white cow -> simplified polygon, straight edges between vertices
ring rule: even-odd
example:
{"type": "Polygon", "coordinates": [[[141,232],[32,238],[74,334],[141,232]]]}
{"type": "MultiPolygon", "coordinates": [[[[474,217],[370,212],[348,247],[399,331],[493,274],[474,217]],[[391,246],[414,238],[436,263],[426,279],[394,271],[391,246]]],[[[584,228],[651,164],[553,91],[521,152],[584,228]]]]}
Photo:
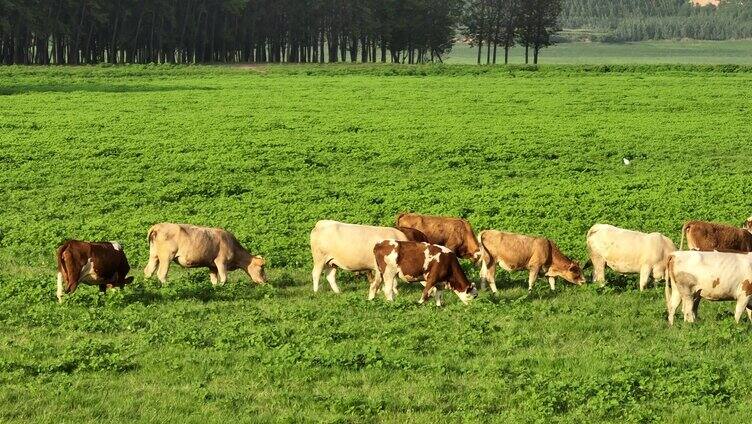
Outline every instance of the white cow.
{"type": "Polygon", "coordinates": [[[605,265],[619,273],[640,273],[639,287],[641,291],[646,288],[651,273],[655,281],[664,277],[666,264],[669,255],[676,250],[674,243],[667,237],[657,232],[648,234],[636,231],[628,230],[605,224],[596,224],[590,228],[587,234],[587,242],[589,253],[593,266],[593,282],[600,282],[605,286],[605,265]]]}
{"type": "Polygon", "coordinates": [[[336,269],[339,268],[350,271],[363,271],[368,272],[370,276],[380,283],[381,279],[375,260],[373,250],[377,243],[386,239],[392,239],[400,241],[407,241],[405,234],[395,228],[349,224],[330,220],[323,220],[317,222],[311,233],[310,238],[311,251],[313,259],[313,289],[316,293],[319,288],[319,281],[322,271],[326,272],[326,277],[334,293],[341,293],[336,283],[336,269]]]}
{"type": "Polygon", "coordinates": [[[731,300],[736,300],[735,317],[736,323],[740,321],[743,312],[747,309],[747,315],[752,321],[752,313],[749,309],[752,298],[752,253],[731,253],[714,251],[710,252],[690,251],[677,251],[670,255],[667,266],[668,279],[665,290],[665,294],[669,325],[673,325],[675,311],[681,302],[685,321],[694,322],[697,317],[700,299],[704,298],[712,301],[731,300]]]}

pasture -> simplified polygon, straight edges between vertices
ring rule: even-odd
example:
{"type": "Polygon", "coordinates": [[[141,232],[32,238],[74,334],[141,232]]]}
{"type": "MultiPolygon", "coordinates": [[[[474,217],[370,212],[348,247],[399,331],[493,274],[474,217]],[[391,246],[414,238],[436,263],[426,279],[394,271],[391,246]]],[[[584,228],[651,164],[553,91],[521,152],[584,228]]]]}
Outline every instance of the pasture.
{"type": "MultiPolygon", "coordinates": [[[[390,225],[399,211],[465,216],[477,230],[495,228],[553,237],[565,253],[585,262],[585,231],[597,221],[667,235],[677,242],[684,219],[704,219],[739,224],[751,214],[750,110],[752,68],[674,66],[501,68],[360,66],[198,67],[128,66],[67,68],[0,67],[0,371],[0,421],[71,422],[91,421],[275,422],[462,422],[466,421],[561,422],[711,422],[752,420],[750,323],[733,324],[733,302],[702,303],[699,323],[667,328],[662,283],[640,294],[636,276],[607,275],[608,287],[574,287],[559,281],[553,293],[542,278],[528,297],[525,273],[498,273],[499,298],[484,292],[467,308],[450,292],[443,308],[415,304],[421,290],[403,284],[395,304],[368,300],[365,278],[339,273],[343,295],[311,291],[308,233],[318,219],[327,218],[356,223],[390,225]],[[270,285],[255,286],[236,270],[225,287],[211,288],[206,270],[184,271],[173,265],[167,287],[142,277],[148,254],[146,230],[161,220],[218,226],[232,230],[249,249],[268,258],[270,285]],[[100,296],[95,287],[82,286],[60,306],[55,302],[54,249],[65,238],[120,241],[128,255],[136,281],[124,290],[100,296]]],[[[478,282],[478,271],[465,264],[472,280],[478,282]]]]}
{"type": "MultiPolygon", "coordinates": [[[[748,65],[752,64],[752,40],[734,40],[714,41],[692,40],[657,40],[651,41],[616,43],[588,42],[573,42],[561,43],[542,50],[539,59],[540,64],[735,64],[748,65]]],[[[456,44],[445,59],[447,64],[475,64],[477,60],[477,49],[464,44],[456,44]]],[[[510,64],[524,64],[524,47],[516,46],[510,50],[510,64]]],[[[497,49],[497,63],[503,63],[503,49],[497,49]]],[[[484,64],[486,52],[484,46],[483,55],[484,64]]]]}

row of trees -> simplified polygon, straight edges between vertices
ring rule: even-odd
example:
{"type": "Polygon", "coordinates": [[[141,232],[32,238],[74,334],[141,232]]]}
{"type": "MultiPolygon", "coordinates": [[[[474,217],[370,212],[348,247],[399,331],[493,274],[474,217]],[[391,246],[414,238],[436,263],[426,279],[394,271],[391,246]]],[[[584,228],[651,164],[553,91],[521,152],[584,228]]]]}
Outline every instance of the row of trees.
{"type": "Polygon", "coordinates": [[[465,10],[463,21],[463,33],[472,46],[477,47],[477,63],[482,64],[484,44],[486,48],[485,60],[486,64],[497,62],[497,47],[501,47],[504,51],[504,63],[508,63],[509,51],[517,42],[525,47],[525,63],[529,63],[529,51],[533,50],[533,63],[537,63],[540,49],[549,46],[552,42],[551,37],[558,29],[558,18],[562,9],[561,0],[470,0],[465,10]]]}
{"type": "Polygon", "coordinates": [[[708,5],[703,7],[695,6],[690,0],[565,0],[560,21],[565,28],[586,28],[602,34],[596,41],[636,41],[652,39],[666,39],[685,38],[713,40],[752,38],[752,1],[734,0],[722,0],[718,6],[708,5]]]}
{"type": "Polygon", "coordinates": [[[419,63],[438,60],[452,48],[459,27],[464,23],[474,25],[472,30],[465,31],[471,41],[481,47],[483,43],[496,45],[503,37],[506,50],[518,39],[533,50],[536,62],[539,49],[549,44],[559,9],[548,4],[560,4],[559,0],[195,0],[0,0],[0,63],[9,64],[147,63],[266,62],[335,62],[342,61],[419,63]],[[500,13],[504,14],[506,35],[497,33],[502,26],[500,13]]]}

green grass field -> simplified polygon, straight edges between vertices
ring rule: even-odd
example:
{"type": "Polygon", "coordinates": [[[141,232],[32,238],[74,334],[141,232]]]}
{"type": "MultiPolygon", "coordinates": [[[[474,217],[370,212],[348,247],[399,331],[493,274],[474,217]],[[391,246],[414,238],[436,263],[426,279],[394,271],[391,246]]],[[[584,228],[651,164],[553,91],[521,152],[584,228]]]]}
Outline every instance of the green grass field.
{"type": "Polygon", "coordinates": [[[667,328],[662,286],[639,293],[636,276],[610,275],[607,288],[566,286],[562,281],[552,293],[542,279],[528,297],[525,273],[497,273],[502,293],[495,299],[486,291],[469,307],[447,293],[445,308],[416,304],[420,289],[403,285],[396,302],[367,301],[366,280],[340,272],[344,294],[311,291],[308,235],[316,220],[327,218],[357,223],[391,225],[397,212],[411,211],[467,217],[477,230],[493,228],[550,236],[569,254],[584,262],[586,230],[596,222],[665,233],[677,241],[684,219],[705,219],[739,224],[750,215],[752,160],[750,155],[752,70],[738,67],[545,67],[541,68],[411,67],[275,67],[245,68],[132,66],[75,68],[0,68],[0,381],[0,421],[11,422],[320,422],[743,422],[752,419],[750,323],[733,324],[733,303],[702,303],[699,323],[667,328]],[[270,285],[254,286],[236,272],[225,287],[211,288],[207,272],[171,269],[169,286],[143,280],[149,226],[164,220],[225,227],[270,262],[270,285]],[[55,301],[54,247],[67,237],[121,241],[137,280],[124,290],[100,296],[95,287],[83,286],[60,306],[55,301]]]}
{"type": "MultiPolygon", "coordinates": [[[[747,65],[752,64],[752,40],[704,41],[693,40],[671,41],[664,40],[625,43],[574,42],[558,44],[542,50],[538,61],[542,64],[740,64],[747,65]]],[[[444,62],[452,64],[475,64],[477,60],[477,49],[464,44],[457,44],[444,62]]],[[[517,46],[510,51],[510,63],[524,63],[524,48],[517,46]]],[[[503,48],[497,51],[497,62],[503,63],[503,48]]],[[[483,54],[483,62],[485,63],[486,51],[484,47],[483,54]]],[[[532,51],[530,58],[532,63],[532,51]]]]}

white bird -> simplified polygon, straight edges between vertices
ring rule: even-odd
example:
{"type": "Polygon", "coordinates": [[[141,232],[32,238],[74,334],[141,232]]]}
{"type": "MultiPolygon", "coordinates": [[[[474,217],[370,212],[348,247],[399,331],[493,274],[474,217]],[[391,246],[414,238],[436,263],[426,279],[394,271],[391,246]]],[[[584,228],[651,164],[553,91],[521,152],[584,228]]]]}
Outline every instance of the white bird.
{"type": "Polygon", "coordinates": [[[625,166],[627,166],[631,164],[631,161],[629,159],[625,158],[623,158],[623,162],[625,166]]]}

